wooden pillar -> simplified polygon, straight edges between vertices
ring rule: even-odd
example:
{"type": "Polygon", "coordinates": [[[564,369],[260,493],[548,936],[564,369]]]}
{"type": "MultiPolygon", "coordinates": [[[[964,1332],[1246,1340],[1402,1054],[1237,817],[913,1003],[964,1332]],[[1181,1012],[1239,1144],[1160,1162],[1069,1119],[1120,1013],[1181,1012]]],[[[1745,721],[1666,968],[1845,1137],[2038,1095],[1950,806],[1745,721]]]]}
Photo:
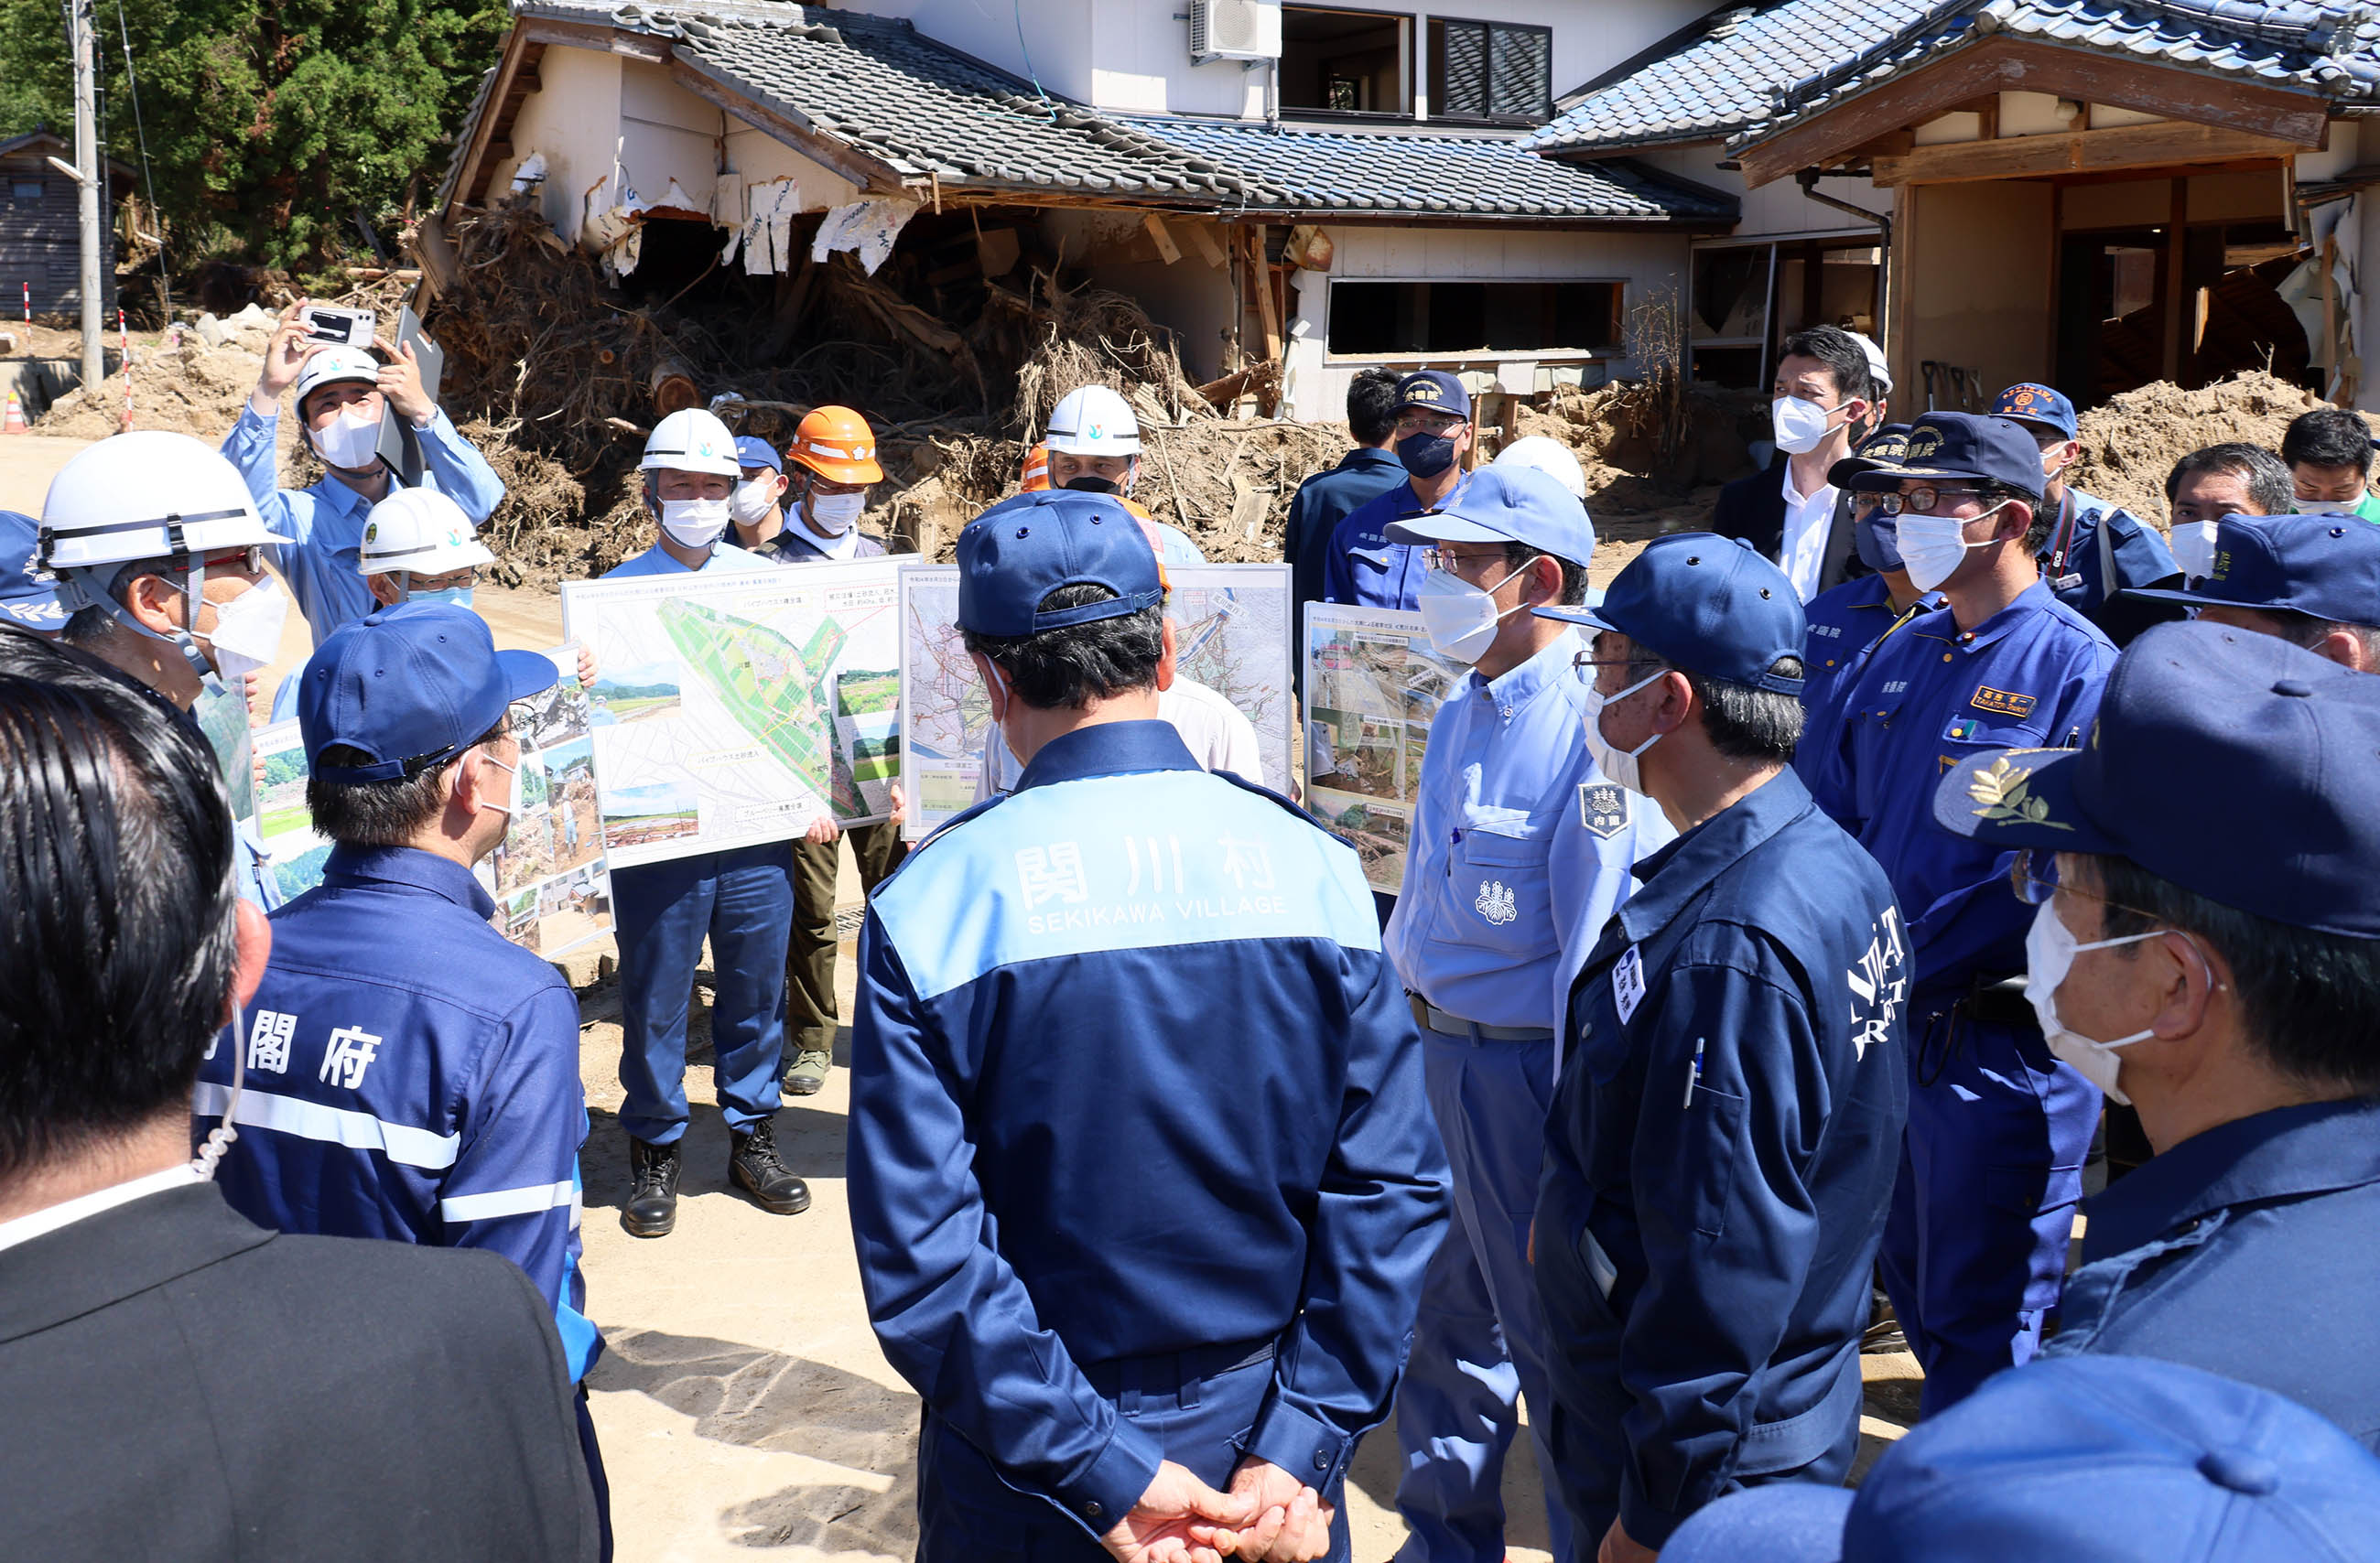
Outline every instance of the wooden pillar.
{"type": "Polygon", "coordinates": [[[2160,261],[2163,333],[2163,379],[2179,383],[2183,357],[2185,246],[2184,238],[2187,217],[2187,176],[2176,176],[2170,180],[2171,193],[2164,251],[2160,261]]]}

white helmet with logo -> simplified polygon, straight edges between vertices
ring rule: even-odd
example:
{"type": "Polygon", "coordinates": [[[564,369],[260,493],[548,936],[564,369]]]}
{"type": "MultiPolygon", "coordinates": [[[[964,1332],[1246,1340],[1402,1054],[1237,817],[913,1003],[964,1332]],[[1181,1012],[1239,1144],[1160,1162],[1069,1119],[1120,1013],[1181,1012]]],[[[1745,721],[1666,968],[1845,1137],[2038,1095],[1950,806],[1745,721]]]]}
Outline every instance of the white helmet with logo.
{"type": "Polygon", "coordinates": [[[1044,442],[1050,452],[1089,456],[1137,456],[1141,450],[1137,421],[1129,405],[1118,392],[1104,385],[1094,384],[1078,388],[1060,400],[1050,415],[1044,442]]]}
{"type": "Polygon", "coordinates": [[[494,556],[476,537],[470,520],[451,497],[426,488],[399,489],[370,509],[360,546],[358,574],[368,576],[391,571],[434,576],[494,563],[494,556]]]}
{"type": "Polygon", "coordinates": [[[334,383],[358,382],[376,385],[382,366],[370,352],[358,347],[342,345],[321,347],[304,360],[296,385],[295,405],[302,418],[309,396],[317,389],[334,383]]]}
{"type": "Polygon", "coordinates": [[[704,408],[686,408],[667,415],[651,430],[638,466],[647,471],[665,469],[722,476],[734,479],[741,477],[741,467],[734,437],[721,418],[704,408]]]}
{"type": "Polygon", "coordinates": [[[1531,467],[1555,479],[1584,504],[1586,498],[1586,482],[1583,468],[1573,451],[1558,441],[1543,434],[1521,437],[1500,452],[1492,466],[1531,467]]]}

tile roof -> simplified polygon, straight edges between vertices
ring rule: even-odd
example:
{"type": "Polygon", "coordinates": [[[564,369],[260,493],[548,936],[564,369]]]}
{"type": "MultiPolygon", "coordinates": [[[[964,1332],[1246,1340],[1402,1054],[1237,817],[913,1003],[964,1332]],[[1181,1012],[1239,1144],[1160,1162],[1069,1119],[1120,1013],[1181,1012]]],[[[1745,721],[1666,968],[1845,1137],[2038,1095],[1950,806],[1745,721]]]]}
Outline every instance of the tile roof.
{"type": "Polygon", "coordinates": [[[806,121],[905,175],[966,186],[1087,193],[1208,204],[1237,201],[1249,192],[1238,177],[1070,103],[1038,95],[1031,85],[930,40],[905,21],[816,6],[740,0],[691,0],[648,6],[630,0],[514,0],[515,14],[608,26],[669,40],[677,57],[743,96],[806,121]]]}
{"type": "Polygon", "coordinates": [[[1611,149],[1731,138],[1738,141],[1760,139],[1903,70],[1986,35],[1999,33],[2158,63],[2353,102],[2380,101],[2380,25],[2364,7],[2338,0],[1787,0],[1716,14],[1707,30],[1665,58],[1590,93],[1527,142],[1537,151],[1611,149]]]}
{"type": "Polygon", "coordinates": [[[1131,117],[1125,122],[1166,143],[1239,174],[1251,188],[1246,207],[1319,213],[1521,217],[1648,222],[1734,220],[1739,206],[1732,197],[1622,159],[1583,166],[1555,163],[1526,151],[1518,138],[1403,131],[1357,131],[1155,115],[1131,117]]]}

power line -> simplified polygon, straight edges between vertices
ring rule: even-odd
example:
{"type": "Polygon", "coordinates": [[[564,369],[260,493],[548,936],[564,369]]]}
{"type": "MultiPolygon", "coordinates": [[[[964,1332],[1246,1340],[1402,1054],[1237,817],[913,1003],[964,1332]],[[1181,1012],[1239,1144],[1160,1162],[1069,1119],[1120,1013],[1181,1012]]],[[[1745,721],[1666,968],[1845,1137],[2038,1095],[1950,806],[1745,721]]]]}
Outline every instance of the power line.
{"type": "Polygon", "coordinates": [[[128,36],[124,0],[117,0],[119,32],[126,67],[128,91],[134,111],[143,184],[159,248],[160,283],[165,325],[172,324],[169,259],[165,248],[165,224],[157,203],[138,91],[137,79],[128,36]]]}

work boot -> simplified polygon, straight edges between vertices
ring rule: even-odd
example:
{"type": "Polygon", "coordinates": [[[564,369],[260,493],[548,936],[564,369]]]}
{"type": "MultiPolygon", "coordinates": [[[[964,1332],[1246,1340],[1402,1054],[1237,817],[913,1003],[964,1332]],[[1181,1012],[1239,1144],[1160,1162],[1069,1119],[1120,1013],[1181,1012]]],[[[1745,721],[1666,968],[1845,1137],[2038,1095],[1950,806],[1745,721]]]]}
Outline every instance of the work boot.
{"type": "Polygon", "coordinates": [[[630,1137],[630,1165],[634,1185],[622,1211],[622,1227],[632,1235],[646,1238],[666,1235],[674,1230],[681,1169],[680,1147],[677,1144],[655,1145],[630,1137]]]}
{"type": "Polygon", "coordinates": [[[816,1094],[821,1089],[832,1068],[831,1051],[802,1048],[783,1077],[783,1087],[784,1094],[792,1096],[808,1096],[816,1094]]]}
{"type": "Polygon", "coordinates": [[[811,1197],[805,1182],[783,1165],[775,1146],[772,1120],[761,1120],[748,1132],[731,1132],[730,1181],[748,1193],[762,1208],[777,1215],[794,1215],[808,1209],[811,1197]]]}

